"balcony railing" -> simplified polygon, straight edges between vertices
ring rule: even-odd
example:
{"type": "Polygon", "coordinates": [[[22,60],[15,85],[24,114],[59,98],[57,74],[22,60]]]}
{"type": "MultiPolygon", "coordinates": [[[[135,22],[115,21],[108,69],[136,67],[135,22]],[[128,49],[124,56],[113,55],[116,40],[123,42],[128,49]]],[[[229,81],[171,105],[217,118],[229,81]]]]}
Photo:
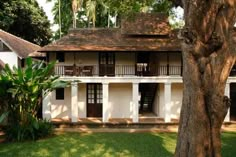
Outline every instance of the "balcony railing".
{"type": "Polygon", "coordinates": [[[158,65],[152,66],[147,67],[149,66],[142,67],[134,65],[114,65],[112,68],[110,64],[109,66],[104,65],[100,69],[98,65],[56,65],[55,68],[55,75],[64,76],[168,76],[172,75],[182,76],[182,66],[173,66],[169,65],[165,66],[156,66],[158,65]]]}
{"type": "Polygon", "coordinates": [[[79,66],[77,65],[56,65],[55,68],[55,75],[64,76],[94,76],[98,75],[98,66],[94,65],[82,65],[84,66],[80,65],[79,66]]]}

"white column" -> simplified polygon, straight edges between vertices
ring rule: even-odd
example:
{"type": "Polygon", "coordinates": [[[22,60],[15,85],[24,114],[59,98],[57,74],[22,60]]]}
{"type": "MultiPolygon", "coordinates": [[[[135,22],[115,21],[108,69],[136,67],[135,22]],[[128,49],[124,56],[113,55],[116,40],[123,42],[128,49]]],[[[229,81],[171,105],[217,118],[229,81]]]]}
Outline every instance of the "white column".
{"type": "Polygon", "coordinates": [[[109,106],[109,84],[107,83],[103,83],[103,88],[102,86],[103,94],[103,105],[102,110],[103,108],[103,114],[102,121],[104,122],[108,122],[108,118],[109,106]]]}
{"type": "MultiPolygon", "coordinates": [[[[230,99],[230,83],[226,83],[225,90],[225,95],[229,97],[230,99]]],[[[224,120],[224,122],[229,122],[230,120],[230,109],[229,107],[228,112],[224,120]]]]}
{"type": "Polygon", "coordinates": [[[139,89],[139,84],[137,83],[133,83],[132,88],[132,103],[133,107],[132,105],[133,112],[132,116],[134,124],[135,122],[136,124],[139,120],[139,91],[138,87],[139,89]]]}
{"type": "Polygon", "coordinates": [[[164,118],[165,122],[170,122],[171,120],[171,83],[165,83],[164,86],[164,104],[165,102],[164,107],[164,113],[165,111],[164,115],[164,118]]]}
{"type": "Polygon", "coordinates": [[[72,82],[71,85],[71,122],[77,122],[78,120],[78,83],[76,82],[72,82]]]}
{"type": "Polygon", "coordinates": [[[42,109],[43,119],[50,120],[51,120],[51,100],[52,92],[50,92],[45,95],[44,90],[43,93],[43,98],[42,109]]]}

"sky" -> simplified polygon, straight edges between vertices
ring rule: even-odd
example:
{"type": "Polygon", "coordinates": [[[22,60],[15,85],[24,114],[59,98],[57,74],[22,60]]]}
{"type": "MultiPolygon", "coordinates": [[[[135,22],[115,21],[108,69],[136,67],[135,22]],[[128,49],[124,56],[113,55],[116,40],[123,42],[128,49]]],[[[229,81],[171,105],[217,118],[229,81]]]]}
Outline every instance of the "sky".
{"type": "Polygon", "coordinates": [[[46,2],[46,0],[36,0],[39,4],[39,6],[43,7],[44,10],[47,16],[50,21],[51,25],[52,24],[51,28],[54,32],[55,31],[58,29],[58,25],[53,25],[53,16],[51,11],[53,7],[54,3],[55,2],[46,2]]]}

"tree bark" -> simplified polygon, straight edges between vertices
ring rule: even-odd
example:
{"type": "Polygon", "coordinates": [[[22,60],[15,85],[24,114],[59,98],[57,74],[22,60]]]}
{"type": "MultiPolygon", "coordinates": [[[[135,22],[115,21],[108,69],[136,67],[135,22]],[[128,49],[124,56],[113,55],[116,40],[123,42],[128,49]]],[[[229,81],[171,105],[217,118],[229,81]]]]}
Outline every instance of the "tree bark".
{"type": "Polygon", "coordinates": [[[220,130],[230,105],[230,101],[228,97],[224,96],[224,90],[227,79],[235,60],[234,54],[236,50],[234,46],[236,44],[233,38],[233,28],[236,18],[236,0],[181,0],[184,8],[185,28],[180,32],[179,37],[182,41],[183,73],[183,81],[184,85],[183,98],[177,143],[175,153],[175,157],[221,157],[221,145],[220,130]]]}

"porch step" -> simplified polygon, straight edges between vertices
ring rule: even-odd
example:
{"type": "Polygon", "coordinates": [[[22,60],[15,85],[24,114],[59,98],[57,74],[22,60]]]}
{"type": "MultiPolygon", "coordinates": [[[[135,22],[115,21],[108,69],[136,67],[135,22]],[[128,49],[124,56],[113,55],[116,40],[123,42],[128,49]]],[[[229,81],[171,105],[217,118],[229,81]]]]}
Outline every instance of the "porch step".
{"type": "MultiPolygon", "coordinates": [[[[164,121],[160,121],[160,118],[152,118],[148,117],[149,118],[141,118],[139,119],[139,123],[132,123],[131,120],[123,121],[112,120],[106,123],[102,123],[98,118],[96,122],[91,122],[91,120],[87,121],[72,123],[69,121],[52,122],[55,127],[56,130],[63,131],[69,130],[73,131],[91,131],[95,130],[95,132],[130,132],[149,131],[153,131],[176,132],[178,129],[178,122],[177,120],[173,120],[169,123],[165,123],[164,121]],[[147,119],[152,119],[151,121],[147,119]]],[[[236,130],[236,121],[231,121],[233,122],[225,122],[222,126],[222,131],[231,131],[235,132],[236,130]]]]}
{"type": "Polygon", "coordinates": [[[169,123],[165,123],[163,119],[162,118],[154,117],[140,117],[138,123],[133,123],[131,118],[115,118],[109,119],[109,122],[103,123],[101,118],[86,118],[78,119],[78,122],[74,123],[71,122],[70,119],[64,120],[66,119],[60,120],[61,119],[53,120],[52,121],[52,122],[56,128],[77,128],[81,127],[94,128],[167,128],[171,126],[172,127],[176,127],[178,126],[178,122],[174,120],[173,121],[169,123]]]}
{"type": "Polygon", "coordinates": [[[97,123],[91,124],[92,123],[88,124],[74,123],[53,123],[56,129],[57,128],[110,128],[125,129],[148,129],[152,128],[161,129],[176,129],[178,128],[178,124],[176,123],[132,123],[128,124],[122,123],[116,124],[118,123],[111,123],[110,122],[106,123],[96,124],[97,123]]]}

